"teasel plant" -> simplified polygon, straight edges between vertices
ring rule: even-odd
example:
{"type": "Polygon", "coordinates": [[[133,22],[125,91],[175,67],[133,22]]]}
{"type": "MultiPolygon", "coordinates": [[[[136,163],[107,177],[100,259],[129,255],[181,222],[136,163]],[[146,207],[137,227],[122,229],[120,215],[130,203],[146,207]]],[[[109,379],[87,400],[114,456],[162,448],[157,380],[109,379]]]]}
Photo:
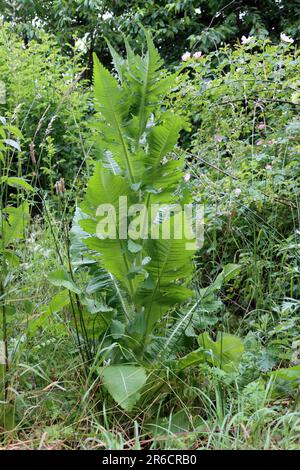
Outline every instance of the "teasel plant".
{"type": "Polygon", "coordinates": [[[50,281],[55,285],[65,287],[78,297],[82,307],[76,323],[77,330],[90,351],[89,376],[96,384],[100,382],[118,404],[127,411],[131,410],[140,398],[145,386],[162,386],[158,383],[153,385],[153,372],[170,359],[169,352],[182,327],[186,325],[177,309],[195,295],[190,287],[194,269],[193,262],[195,248],[187,249],[187,244],[195,241],[193,231],[181,230],[181,236],[175,236],[175,228],[184,222],[178,209],[192,201],[184,176],[184,159],[174,152],[181,130],[186,124],[183,118],[164,106],[164,98],[176,84],[176,76],[162,68],[162,61],[149,33],[145,31],[147,50],[143,55],[136,54],[125,38],[126,58],[121,57],[108,41],[114,67],[112,74],[107,70],[94,54],[94,98],[95,114],[92,124],[95,143],[95,159],[94,172],[88,183],[84,198],[76,210],[70,235],[70,265],[72,273],[60,270],[50,274],[50,281]],[[113,206],[114,236],[102,236],[108,216],[99,213],[99,207],[113,206]],[[76,284],[76,273],[83,268],[88,270],[89,283],[84,289],[76,284]],[[164,233],[167,223],[170,230],[169,236],[165,238],[164,233]],[[129,208],[128,214],[122,205],[129,208]]]}

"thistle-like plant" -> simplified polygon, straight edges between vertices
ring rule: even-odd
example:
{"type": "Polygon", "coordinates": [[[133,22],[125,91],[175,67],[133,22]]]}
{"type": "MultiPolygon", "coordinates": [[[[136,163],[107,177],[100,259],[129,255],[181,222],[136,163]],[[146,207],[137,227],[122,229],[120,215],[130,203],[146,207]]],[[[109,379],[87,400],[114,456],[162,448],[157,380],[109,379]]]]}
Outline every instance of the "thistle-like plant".
{"type": "Polygon", "coordinates": [[[99,267],[106,270],[122,298],[121,308],[114,314],[99,313],[106,318],[104,345],[110,336],[117,340],[118,347],[110,348],[106,358],[112,365],[103,369],[103,382],[114,398],[125,408],[129,409],[136,400],[136,393],[146,379],[141,363],[148,364],[154,331],[162,331],[165,315],[193,295],[188,287],[193,269],[193,250],[186,250],[187,237],[186,232],[179,237],[174,236],[174,227],[182,223],[181,214],[169,209],[191,202],[183,174],[184,161],[174,156],[172,152],[178,140],[180,131],[184,123],[181,117],[162,107],[163,99],[174,84],[175,76],[161,69],[162,61],[149,35],[146,31],[147,51],[143,56],[136,55],[126,40],[127,59],[123,59],[109,44],[117,76],[110,73],[94,55],[94,94],[97,117],[95,125],[97,160],[93,175],[89,181],[84,200],[76,217],[77,233],[88,249],[84,254],[93,259],[99,267]],[[103,218],[104,213],[98,210],[105,204],[114,206],[114,211],[103,218]],[[104,236],[104,226],[112,222],[114,229],[110,237],[104,236]],[[162,233],[168,222],[171,235],[167,238],[162,233]],[[125,376],[127,391],[118,389],[125,376]],[[124,364],[140,363],[139,367],[124,364]],[[124,205],[130,208],[128,214],[124,210],[124,205]],[[130,389],[131,379],[135,385],[130,389]],[[123,401],[117,398],[123,394],[123,401]]]}

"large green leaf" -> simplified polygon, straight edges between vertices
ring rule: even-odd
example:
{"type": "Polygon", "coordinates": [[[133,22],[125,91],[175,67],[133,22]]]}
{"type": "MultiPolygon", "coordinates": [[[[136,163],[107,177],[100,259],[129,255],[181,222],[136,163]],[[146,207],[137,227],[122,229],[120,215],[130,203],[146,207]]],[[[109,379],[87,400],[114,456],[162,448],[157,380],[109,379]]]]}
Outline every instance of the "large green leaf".
{"type": "Polygon", "coordinates": [[[270,375],[275,381],[279,380],[286,381],[293,383],[295,387],[299,386],[300,382],[300,365],[296,365],[288,368],[284,368],[276,370],[270,373],[270,375]]]}
{"type": "Polygon", "coordinates": [[[2,214],[0,211],[0,218],[2,230],[2,235],[4,242],[4,246],[6,247],[15,241],[24,238],[25,234],[25,230],[29,219],[29,208],[28,203],[24,203],[17,208],[13,207],[7,207],[2,210],[2,214]]]}
{"type": "Polygon", "coordinates": [[[224,284],[228,282],[232,279],[238,275],[241,269],[241,266],[237,264],[230,263],[226,265],[223,268],[222,272],[220,273],[212,284],[208,289],[211,290],[219,290],[222,286],[224,284]]]}
{"type": "Polygon", "coordinates": [[[244,346],[242,341],[239,337],[225,333],[218,333],[217,340],[213,341],[210,337],[208,332],[205,332],[198,337],[199,348],[176,361],[175,366],[177,370],[182,370],[187,368],[204,362],[208,362],[215,367],[220,368],[227,372],[234,372],[239,364],[241,357],[244,352],[244,346]]]}
{"type": "Polygon", "coordinates": [[[133,115],[136,117],[135,122],[135,129],[136,133],[135,140],[136,145],[139,145],[139,141],[145,129],[148,120],[152,112],[157,109],[157,105],[168,91],[174,81],[174,75],[167,75],[165,71],[161,69],[162,64],[162,60],[153,43],[150,33],[145,30],[145,35],[147,43],[147,49],[146,54],[142,57],[134,53],[126,40],[128,72],[123,80],[125,89],[127,87],[131,95],[133,115]]]}
{"type": "Polygon", "coordinates": [[[179,137],[179,131],[181,130],[183,122],[182,118],[174,114],[169,114],[159,126],[155,126],[151,128],[149,134],[148,139],[149,147],[147,159],[147,164],[151,167],[157,168],[165,156],[174,149],[179,137]]]}
{"type": "Polygon", "coordinates": [[[5,183],[13,187],[19,187],[24,189],[28,191],[33,191],[34,189],[27,181],[22,178],[18,177],[12,177],[7,176],[0,178],[0,184],[5,183]]]}
{"type": "Polygon", "coordinates": [[[44,311],[38,315],[33,317],[29,323],[28,330],[32,334],[36,332],[40,328],[45,328],[49,326],[49,319],[56,313],[61,311],[65,307],[69,305],[70,301],[70,296],[68,290],[64,289],[55,295],[54,296],[46,307],[44,311]]]}
{"type": "Polygon", "coordinates": [[[206,361],[206,357],[203,351],[203,347],[198,349],[177,360],[175,365],[176,369],[180,371],[193,366],[206,361]]]}
{"type": "Polygon", "coordinates": [[[130,199],[130,186],[127,180],[123,176],[115,175],[104,168],[101,162],[98,162],[95,167],[93,175],[89,181],[86,192],[85,198],[82,207],[83,212],[87,212],[95,218],[97,209],[101,204],[111,204],[115,209],[117,215],[119,211],[119,199],[122,195],[130,199]]]}
{"type": "Polygon", "coordinates": [[[238,337],[230,334],[219,332],[216,341],[213,341],[210,337],[208,332],[205,332],[198,337],[199,346],[203,348],[206,360],[216,367],[218,367],[228,372],[235,371],[244,352],[244,346],[242,340],[238,337]]]}
{"type": "Polygon", "coordinates": [[[128,144],[125,131],[126,118],[129,110],[127,103],[117,81],[99,61],[94,53],[94,90],[96,107],[100,112],[104,119],[101,130],[105,133],[105,140],[108,150],[114,149],[113,155],[117,157],[117,160],[122,166],[128,176],[131,183],[135,183],[135,177],[129,153],[128,144]]]}
{"type": "Polygon", "coordinates": [[[272,397],[287,396],[292,396],[298,390],[299,392],[300,380],[300,365],[296,365],[291,367],[278,369],[268,374],[272,380],[272,387],[271,391],[272,397]]]}
{"type": "Polygon", "coordinates": [[[98,162],[95,168],[94,174],[89,182],[85,198],[82,205],[82,211],[90,216],[79,220],[79,224],[84,231],[91,234],[91,237],[85,237],[82,240],[86,246],[96,253],[101,264],[105,269],[116,277],[119,281],[128,291],[133,292],[133,287],[132,282],[128,278],[128,272],[132,261],[132,257],[126,249],[127,240],[119,238],[120,223],[127,223],[127,214],[121,217],[119,207],[120,197],[127,197],[130,202],[130,191],[128,182],[124,177],[110,173],[109,171],[103,168],[101,162],[98,162]],[[100,219],[96,214],[98,207],[103,204],[110,204],[115,211],[115,220],[116,238],[109,238],[101,239],[97,233],[97,225],[100,219]]]}
{"type": "Polygon", "coordinates": [[[148,277],[143,284],[139,287],[136,298],[137,302],[140,302],[144,309],[146,322],[146,334],[148,334],[155,324],[170,307],[183,302],[193,295],[192,291],[186,287],[192,274],[193,265],[192,262],[194,251],[186,249],[187,240],[182,233],[182,237],[177,239],[174,236],[174,228],[178,222],[177,216],[171,216],[170,218],[161,223],[159,228],[160,232],[160,239],[148,239],[145,243],[145,248],[151,260],[147,266],[148,277]],[[170,239],[163,239],[162,235],[164,228],[169,223],[170,231],[170,239]]]}
{"type": "Polygon", "coordinates": [[[63,268],[61,268],[57,270],[52,272],[48,275],[48,280],[54,285],[60,287],[64,287],[70,291],[74,292],[74,293],[78,294],[81,292],[79,287],[77,286],[76,285],[70,274],[66,272],[63,268]]]}
{"type": "Polygon", "coordinates": [[[130,365],[115,365],[104,368],[101,373],[104,386],[113,398],[124,410],[129,411],[131,410],[140,398],[140,391],[146,382],[147,376],[144,368],[130,365]]]}

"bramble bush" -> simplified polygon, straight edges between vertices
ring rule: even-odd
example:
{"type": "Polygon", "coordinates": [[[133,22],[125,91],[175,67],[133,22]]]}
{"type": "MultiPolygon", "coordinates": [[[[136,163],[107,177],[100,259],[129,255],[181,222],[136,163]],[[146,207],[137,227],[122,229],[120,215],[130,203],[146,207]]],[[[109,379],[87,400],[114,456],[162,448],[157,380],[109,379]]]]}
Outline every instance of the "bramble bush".
{"type": "Polygon", "coordinates": [[[221,266],[229,262],[238,263],[241,267],[240,275],[222,293],[226,308],[218,320],[235,327],[238,323],[246,335],[252,328],[259,337],[259,343],[267,347],[267,356],[263,362],[263,368],[271,368],[282,360],[289,362],[295,355],[291,346],[296,339],[299,323],[293,314],[298,310],[299,286],[299,248],[300,134],[299,109],[300,105],[299,52],[293,45],[282,40],[278,46],[267,41],[254,38],[244,38],[245,44],[238,44],[233,48],[225,47],[197,59],[192,57],[185,63],[171,98],[172,104],[179,113],[190,116],[192,136],[186,135],[182,140],[182,151],[186,154],[187,171],[194,197],[205,204],[205,244],[200,252],[199,281],[205,283],[214,278],[221,266]],[[283,322],[285,333],[276,326],[278,322],[283,322]]]}
{"type": "Polygon", "coordinates": [[[234,259],[244,265],[243,286],[237,286],[242,305],[255,307],[271,306],[285,296],[294,297],[298,295],[296,282],[298,255],[293,245],[297,243],[299,187],[299,143],[300,125],[298,116],[300,103],[299,83],[299,52],[288,44],[273,45],[268,41],[257,40],[253,37],[247,45],[238,45],[233,49],[226,47],[201,58],[188,61],[185,69],[178,79],[178,85],[174,91],[174,105],[179,112],[190,116],[193,134],[190,140],[184,139],[182,143],[195,196],[206,204],[206,242],[201,254],[205,257],[205,271],[210,277],[220,263],[234,259]],[[268,297],[258,297],[263,284],[269,292],[268,297]],[[280,267],[278,276],[274,277],[274,267],[280,267]],[[267,286],[271,273],[273,278],[271,285],[267,286]]]}

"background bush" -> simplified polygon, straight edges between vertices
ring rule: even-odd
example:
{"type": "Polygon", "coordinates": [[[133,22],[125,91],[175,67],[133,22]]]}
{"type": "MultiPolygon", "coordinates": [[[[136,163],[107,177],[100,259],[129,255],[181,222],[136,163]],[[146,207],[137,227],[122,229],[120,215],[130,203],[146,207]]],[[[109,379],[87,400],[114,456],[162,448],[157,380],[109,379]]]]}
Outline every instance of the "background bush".
{"type": "Polygon", "coordinates": [[[90,97],[88,85],[84,79],[84,71],[81,61],[81,54],[77,53],[70,57],[63,55],[56,41],[54,36],[41,32],[38,39],[34,39],[25,45],[22,39],[12,31],[10,25],[2,25],[0,32],[0,77],[6,88],[6,102],[0,105],[1,113],[12,123],[19,128],[23,135],[22,146],[22,151],[14,161],[14,172],[27,176],[39,186],[54,193],[54,183],[61,177],[65,178],[67,187],[71,184],[80,166],[87,164],[82,157],[88,149],[86,120],[90,112],[90,97]]]}

